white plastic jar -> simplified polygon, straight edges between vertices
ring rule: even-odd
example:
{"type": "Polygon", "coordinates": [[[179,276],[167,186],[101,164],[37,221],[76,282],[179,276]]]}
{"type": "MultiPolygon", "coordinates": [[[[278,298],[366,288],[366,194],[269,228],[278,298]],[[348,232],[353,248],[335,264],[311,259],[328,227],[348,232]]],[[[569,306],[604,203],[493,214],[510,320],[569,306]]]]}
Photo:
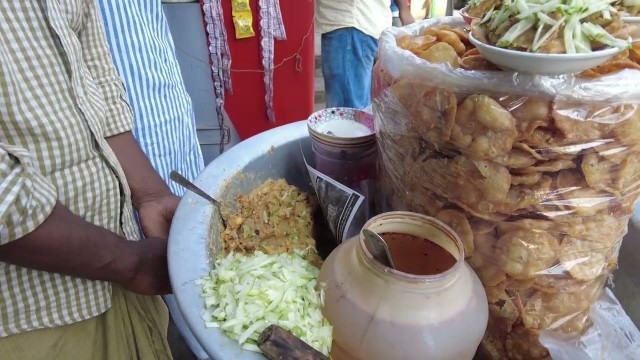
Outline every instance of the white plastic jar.
{"type": "Polygon", "coordinates": [[[324,290],[325,303],[322,311],[334,328],[334,341],[330,357],[335,360],[399,360],[404,359],[457,360],[472,359],[487,327],[488,313],[486,294],[477,276],[464,261],[464,250],[460,239],[451,229],[438,220],[419,214],[404,212],[389,212],[373,218],[363,226],[379,234],[390,233],[406,234],[429,240],[444,249],[456,259],[451,268],[434,275],[412,275],[388,268],[373,259],[361,235],[346,241],[333,251],[322,266],[318,282],[324,290]]]}

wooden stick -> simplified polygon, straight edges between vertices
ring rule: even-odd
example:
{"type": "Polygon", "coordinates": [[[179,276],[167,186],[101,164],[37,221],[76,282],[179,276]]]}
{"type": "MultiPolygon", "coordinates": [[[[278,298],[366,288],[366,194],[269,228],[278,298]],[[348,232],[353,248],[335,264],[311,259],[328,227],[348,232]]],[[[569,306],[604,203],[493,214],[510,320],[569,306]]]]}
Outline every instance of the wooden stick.
{"type": "Polygon", "coordinates": [[[269,360],[329,360],[327,357],[290,332],[276,325],[269,325],[261,334],[257,342],[259,348],[269,360]]]}

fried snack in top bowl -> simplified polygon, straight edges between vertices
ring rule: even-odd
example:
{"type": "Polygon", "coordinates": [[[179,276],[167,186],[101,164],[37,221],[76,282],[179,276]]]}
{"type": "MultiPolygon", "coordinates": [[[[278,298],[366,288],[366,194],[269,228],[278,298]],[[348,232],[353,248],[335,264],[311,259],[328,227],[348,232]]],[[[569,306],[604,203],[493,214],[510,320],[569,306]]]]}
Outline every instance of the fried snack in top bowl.
{"type": "MultiPolygon", "coordinates": [[[[396,209],[415,211],[438,217],[456,230],[464,241],[469,263],[479,276],[487,292],[490,311],[489,326],[481,349],[493,359],[549,359],[549,352],[537,341],[540,331],[551,330],[567,334],[582,334],[591,324],[587,311],[602,289],[604,282],[616,265],[621,239],[626,234],[628,218],[640,193],[640,95],[619,94],[618,85],[631,91],[640,81],[640,70],[620,62],[638,64],[640,57],[635,45],[598,68],[564,79],[532,78],[498,71],[471,45],[463,28],[456,30],[445,20],[433,20],[425,23],[447,23],[441,26],[416,27],[413,37],[436,39],[428,46],[446,48],[450,58],[444,63],[397,51],[381,38],[381,60],[374,73],[374,81],[383,85],[374,91],[374,108],[381,161],[381,177],[396,209]]],[[[401,48],[410,43],[406,39],[397,43],[401,48]]],[[[610,31],[628,31],[622,25],[610,31]]]]}
{"type": "Polygon", "coordinates": [[[584,7],[582,3],[568,2],[560,2],[553,4],[533,4],[524,2],[500,1],[482,15],[480,19],[475,19],[472,23],[472,33],[470,40],[479,48],[483,55],[500,67],[524,73],[555,75],[577,73],[602,64],[631,45],[630,35],[634,33],[635,27],[623,23],[618,12],[606,10],[594,10],[595,3],[584,7]]]}
{"type": "Polygon", "coordinates": [[[500,0],[471,0],[467,8],[467,14],[472,17],[476,18],[480,18],[484,17],[487,12],[496,7],[500,4],[500,0]]]}

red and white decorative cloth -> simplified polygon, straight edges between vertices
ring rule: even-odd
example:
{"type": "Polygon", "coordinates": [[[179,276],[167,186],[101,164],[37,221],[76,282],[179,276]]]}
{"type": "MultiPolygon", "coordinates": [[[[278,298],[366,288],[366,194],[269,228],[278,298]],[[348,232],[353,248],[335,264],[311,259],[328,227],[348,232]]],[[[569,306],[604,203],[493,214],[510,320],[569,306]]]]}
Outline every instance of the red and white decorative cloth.
{"type": "Polygon", "coordinates": [[[275,122],[275,115],[273,107],[273,85],[274,63],[274,40],[286,40],[286,34],[278,0],[259,0],[260,35],[261,37],[260,41],[262,53],[262,62],[264,70],[265,100],[268,118],[271,123],[275,122]]]}
{"type": "MultiPolygon", "coordinates": [[[[224,127],[223,112],[225,91],[232,91],[231,76],[231,55],[228,44],[223,15],[221,0],[200,0],[204,17],[204,23],[207,37],[215,96],[216,100],[217,119],[220,126],[224,127]]],[[[265,96],[265,101],[267,112],[267,116],[270,122],[275,122],[275,115],[273,107],[273,88],[274,61],[274,40],[286,40],[286,33],[278,0],[258,0],[259,12],[260,41],[262,62],[264,74],[265,96]]]]}
{"type": "MultiPolygon", "coordinates": [[[[232,86],[230,73],[231,65],[231,55],[228,44],[223,15],[223,10],[221,4],[221,0],[200,0],[201,5],[204,17],[203,18],[207,37],[210,60],[216,105],[217,121],[220,129],[224,129],[224,109],[225,91],[232,91],[232,86]]],[[[222,152],[226,139],[221,139],[220,151],[222,152]]],[[[224,137],[224,131],[222,133],[224,137]]]]}

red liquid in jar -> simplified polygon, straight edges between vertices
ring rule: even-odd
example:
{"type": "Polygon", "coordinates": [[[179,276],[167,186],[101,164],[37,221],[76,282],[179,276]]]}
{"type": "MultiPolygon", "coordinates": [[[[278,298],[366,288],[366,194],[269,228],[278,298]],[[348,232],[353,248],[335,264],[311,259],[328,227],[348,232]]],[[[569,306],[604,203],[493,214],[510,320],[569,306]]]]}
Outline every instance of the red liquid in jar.
{"type": "Polygon", "coordinates": [[[397,233],[382,233],[380,235],[387,243],[396,270],[409,274],[416,275],[434,275],[442,273],[454,266],[456,259],[445,249],[430,240],[409,234],[397,233]]]}

